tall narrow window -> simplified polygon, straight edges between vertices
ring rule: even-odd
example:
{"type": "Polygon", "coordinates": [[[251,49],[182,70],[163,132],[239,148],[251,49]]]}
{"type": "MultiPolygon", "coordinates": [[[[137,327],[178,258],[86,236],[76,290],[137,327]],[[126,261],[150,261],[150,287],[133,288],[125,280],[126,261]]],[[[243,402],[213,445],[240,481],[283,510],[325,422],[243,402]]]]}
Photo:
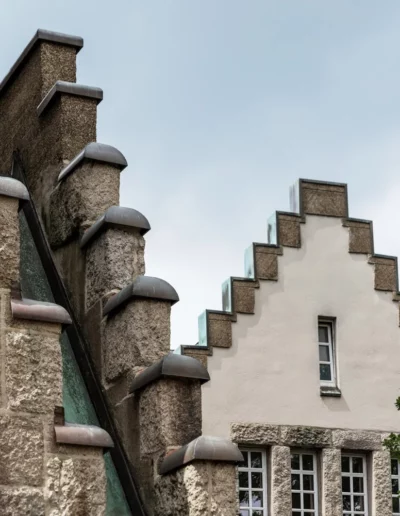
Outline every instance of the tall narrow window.
{"type": "Polygon", "coordinates": [[[315,454],[307,452],[293,452],[291,455],[291,477],[292,499],[292,516],[318,516],[317,483],[317,463],[315,454]]]}
{"type": "Polygon", "coordinates": [[[366,468],[366,461],[365,456],[359,455],[342,455],[342,489],[343,511],[343,515],[356,516],[367,516],[368,514],[367,487],[366,468]]]}
{"type": "Polygon", "coordinates": [[[334,335],[333,322],[320,319],[318,323],[319,358],[319,367],[320,381],[321,385],[332,386],[336,386],[336,379],[334,335]]]}
{"type": "Polygon", "coordinates": [[[400,480],[400,462],[396,459],[391,459],[391,468],[392,490],[392,512],[393,516],[400,516],[400,504],[399,500],[400,480]]]}
{"type": "Polygon", "coordinates": [[[238,470],[239,476],[239,498],[240,516],[267,516],[266,477],[266,453],[262,450],[241,450],[244,458],[243,462],[239,464],[238,470]]]}

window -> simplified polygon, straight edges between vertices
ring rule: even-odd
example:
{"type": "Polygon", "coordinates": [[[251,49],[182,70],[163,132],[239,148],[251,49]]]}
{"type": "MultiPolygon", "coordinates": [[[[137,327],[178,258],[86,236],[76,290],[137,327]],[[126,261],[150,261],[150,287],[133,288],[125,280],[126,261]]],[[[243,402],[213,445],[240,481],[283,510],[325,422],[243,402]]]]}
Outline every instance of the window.
{"type": "Polygon", "coordinates": [[[400,462],[396,459],[391,459],[391,467],[392,489],[392,510],[393,516],[400,516],[399,490],[400,490],[399,486],[400,480],[400,462]]]}
{"type": "Polygon", "coordinates": [[[239,471],[239,498],[240,516],[267,516],[267,508],[266,491],[265,487],[266,483],[266,456],[265,451],[257,450],[241,450],[244,458],[243,462],[239,464],[238,473],[239,471]]]}
{"type": "Polygon", "coordinates": [[[318,326],[319,356],[319,372],[321,385],[332,386],[336,386],[336,378],[334,346],[334,339],[333,322],[321,319],[319,319],[318,326]]]}
{"type": "Polygon", "coordinates": [[[317,467],[316,455],[312,453],[302,452],[293,452],[291,456],[291,477],[292,499],[292,516],[318,516],[317,483],[317,477],[316,473],[317,467]]]}
{"type": "Polygon", "coordinates": [[[357,516],[368,516],[367,494],[366,489],[367,484],[366,477],[366,463],[365,456],[359,455],[342,455],[342,489],[343,511],[343,515],[357,516]]]}

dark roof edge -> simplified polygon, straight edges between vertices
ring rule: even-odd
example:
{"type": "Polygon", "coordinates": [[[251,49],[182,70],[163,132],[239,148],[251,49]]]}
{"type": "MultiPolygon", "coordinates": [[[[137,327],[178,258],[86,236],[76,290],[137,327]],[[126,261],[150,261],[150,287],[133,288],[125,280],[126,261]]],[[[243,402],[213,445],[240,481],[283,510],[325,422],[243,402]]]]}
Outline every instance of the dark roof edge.
{"type": "Polygon", "coordinates": [[[237,463],[243,461],[243,457],[237,445],[228,439],[218,437],[206,436],[200,436],[195,440],[166,456],[160,466],[159,472],[162,475],[172,472],[192,462],[200,460],[219,462],[237,463]]]}
{"type": "Polygon", "coordinates": [[[91,142],[76,156],[71,161],[60,173],[57,180],[60,181],[70,174],[84,159],[89,159],[116,165],[122,170],[128,165],[125,157],[119,150],[112,146],[96,142],[91,142]]]}
{"type": "Polygon", "coordinates": [[[135,376],[130,388],[129,392],[132,393],[142,389],[153,382],[163,378],[171,378],[181,380],[197,380],[204,383],[210,380],[210,376],[206,368],[196,358],[170,353],[135,376]]]}
{"type": "Polygon", "coordinates": [[[49,31],[42,29],[38,29],[33,37],[18,58],[0,84],[0,95],[9,84],[27,57],[35,47],[38,42],[45,41],[71,46],[76,48],[78,53],[81,48],[82,48],[84,43],[83,38],[56,32],[49,31]]]}
{"type": "Polygon", "coordinates": [[[0,179],[0,195],[8,197],[11,197],[26,201],[28,201],[30,197],[27,189],[25,185],[21,182],[16,179],[11,177],[1,176],[0,179]]]}
{"type": "Polygon", "coordinates": [[[61,93],[83,97],[93,99],[99,102],[103,99],[103,92],[101,88],[83,85],[78,84],[65,81],[57,81],[40,103],[37,108],[37,115],[40,117],[54,99],[56,95],[61,93]]]}
{"type": "Polygon", "coordinates": [[[64,444],[110,448],[115,447],[112,439],[108,432],[99,427],[91,425],[83,425],[79,424],[65,423],[63,426],[59,425],[55,425],[54,430],[55,428],[56,442],[59,444],[64,444]]]}
{"type": "Polygon", "coordinates": [[[52,303],[43,302],[27,299],[11,299],[11,309],[13,318],[30,320],[60,324],[71,324],[72,322],[70,315],[62,306],[52,303]]]}
{"type": "Polygon", "coordinates": [[[81,248],[85,247],[90,241],[97,237],[106,229],[110,227],[129,228],[127,227],[139,229],[142,235],[146,234],[151,228],[149,223],[146,217],[138,211],[131,208],[127,208],[118,206],[112,206],[106,210],[106,211],[91,227],[86,230],[81,239],[80,244],[81,248]]]}

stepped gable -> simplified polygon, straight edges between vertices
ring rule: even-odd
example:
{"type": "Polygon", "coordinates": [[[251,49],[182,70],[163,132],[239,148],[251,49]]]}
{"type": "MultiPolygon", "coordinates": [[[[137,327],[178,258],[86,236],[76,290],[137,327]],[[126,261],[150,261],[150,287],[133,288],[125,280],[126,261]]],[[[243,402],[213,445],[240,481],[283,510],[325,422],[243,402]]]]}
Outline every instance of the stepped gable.
{"type": "Polygon", "coordinates": [[[206,365],[208,356],[212,356],[214,347],[221,348],[229,348],[232,344],[232,323],[237,322],[237,314],[254,314],[255,306],[255,289],[259,289],[261,281],[279,281],[278,267],[279,257],[283,255],[285,247],[301,248],[301,224],[307,224],[307,216],[321,216],[341,218],[343,227],[348,229],[349,237],[349,253],[362,254],[366,255],[366,262],[374,266],[374,285],[376,290],[392,292],[394,302],[400,300],[398,292],[398,276],[397,257],[374,254],[373,227],[372,221],[348,217],[348,193],[346,184],[303,179],[299,179],[295,186],[290,189],[290,201],[292,212],[277,211],[268,219],[267,230],[268,243],[253,243],[245,252],[245,278],[231,277],[222,286],[222,310],[207,310],[199,316],[199,342],[195,345],[182,345],[175,352],[196,358],[206,365]]]}

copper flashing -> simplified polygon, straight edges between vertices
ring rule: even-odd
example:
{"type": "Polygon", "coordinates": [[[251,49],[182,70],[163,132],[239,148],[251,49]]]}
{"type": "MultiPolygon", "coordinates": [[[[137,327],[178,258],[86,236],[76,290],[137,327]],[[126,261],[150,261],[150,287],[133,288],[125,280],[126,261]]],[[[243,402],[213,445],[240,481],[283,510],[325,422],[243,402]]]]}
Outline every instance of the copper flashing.
{"type": "Polygon", "coordinates": [[[95,142],[91,142],[59,173],[58,180],[59,182],[68,175],[85,159],[108,163],[115,165],[122,170],[127,166],[127,162],[124,156],[119,150],[112,146],[95,142]]]}
{"type": "Polygon", "coordinates": [[[136,375],[131,385],[129,392],[132,393],[141,389],[153,382],[163,378],[169,378],[185,380],[198,380],[202,383],[209,381],[210,377],[207,370],[197,359],[187,356],[171,353],[166,356],[143,371],[136,375]]]}
{"type": "Polygon", "coordinates": [[[90,228],[86,230],[81,239],[80,244],[81,248],[85,247],[93,238],[97,237],[104,231],[111,227],[124,228],[135,228],[139,229],[142,235],[146,234],[151,228],[147,218],[138,211],[134,209],[117,206],[112,206],[106,210],[106,211],[90,228]]]}
{"type": "Polygon", "coordinates": [[[29,194],[27,189],[24,184],[14,178],[2,176],[0,178],[0,195],[8,197],[18,198],[18,199],[26,201],[29,200],[29,194]]]}
{"type": "Polygon", "coordinates": [[[39,29],[37,31],[29,43],[25,48],[0,84],[0,94],[10,82],[26,59],[39,42],[44,41],[75,47],[77,52],[83,47],[83,39],[80,37],[39,29]]]}
{"type": "Polygon", "coordinates": [[[138,276],[132,283],[124,288],[117,294],[110,298],[103,309],[103,317],[115,311],[119,310],[132,299],[139,298],[155,299],[156,300],[168,301],[174,304],[179,300],[179,296],[173,287],[167,282],[158,278],[147,276],[138,276]]]}
{"type": "Polygon", "coordinates": [[[203,460],[209,461],[237,463],[243,461],[243,457],[237,445],[233,443],[228,439],[218,437],[206,436],[201,436],[179,449],[166,456],[161,465],[159,471],[162,476],[182,467],[194,461],[203,460]]]}
{"type": "Polygon", "coordinates": [[[65,423],[63,426],[59,425],[54,426],[56,438],[56,442],[59,444],[64,444],[110,448],[114,447],[113,441],[109,434],[103,429],[99,427],[91,425],[74,424],[70,423],[65,423]]]}
{"type": "Polygon", "coordinates": [[[69,82],[63,81],[57,81],[40,103],[37,108],[37,115],[41,116],[46,109],[59,94],[67,94],[82,97],[93,99],[98,101],[97,103],[101,102],[103,98],[103,93],[102,89],[95,87],[87,86],[69,82]]]}
{"type": "Polygon", "coordinates": [[[71,324],[72,322],[71,318],[67,311],[61,306],[56,304],[26,299],[11,299],[11,309],[13,318],[23,319],[62,324],[71,324]]]}

